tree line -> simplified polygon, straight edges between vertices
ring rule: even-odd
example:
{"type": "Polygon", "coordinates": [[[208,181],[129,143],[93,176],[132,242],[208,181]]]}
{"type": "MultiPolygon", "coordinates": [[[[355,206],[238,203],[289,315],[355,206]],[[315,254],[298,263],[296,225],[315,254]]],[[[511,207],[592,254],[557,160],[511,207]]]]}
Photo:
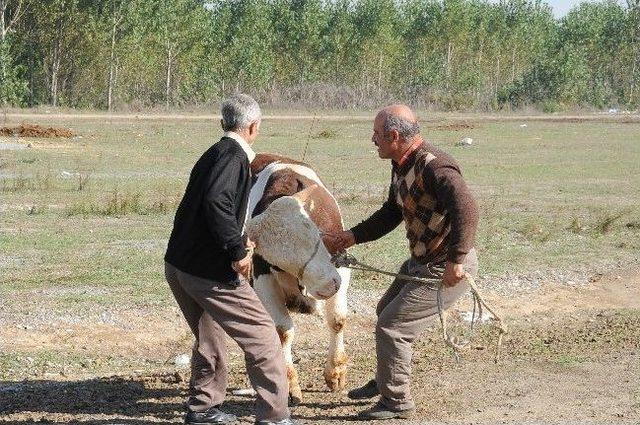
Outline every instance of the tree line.
{"type": "Polygon", "coordinates": [[[640,101],[640,0],[586,2],[575,7],[564,17],[556,20],[549,5],[542,0],[283,0],[0,0],[0,103],[5,106],[29,106],[48,105],[80,108],[135,109],[162,106],[169,108],[212,104],[238,89],[253,94],[263,102],[276,106],[293,105],[316,107],[371,107],[390,100],[405,101],[415,106],[448,110],[486,110],[533,107],[548,111],[579,107],[598,108],[616,107],[637,108],[640,101]]]}

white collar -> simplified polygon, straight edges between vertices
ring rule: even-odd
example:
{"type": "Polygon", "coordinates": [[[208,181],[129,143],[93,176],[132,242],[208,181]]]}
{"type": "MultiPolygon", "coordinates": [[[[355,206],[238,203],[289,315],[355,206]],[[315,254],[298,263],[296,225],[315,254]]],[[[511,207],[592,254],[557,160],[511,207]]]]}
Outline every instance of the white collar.
{"type": "Polygon", "coordinates": [[[249,160],[249,164],[253,161],[256,155],[250,145],[238,134],[232,131],[225,131],[222,137],[226,137],[234,139],[240,146],[244,150],[249,160]]]}

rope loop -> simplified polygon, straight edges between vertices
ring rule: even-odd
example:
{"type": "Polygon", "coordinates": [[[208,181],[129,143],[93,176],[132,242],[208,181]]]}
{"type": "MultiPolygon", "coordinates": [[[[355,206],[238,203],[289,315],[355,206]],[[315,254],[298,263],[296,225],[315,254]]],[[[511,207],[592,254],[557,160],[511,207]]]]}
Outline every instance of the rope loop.
{"type": "Polygon", "coordinates": [[[496,345],[496,353],[494,361],[498,363],[500,358],[503,335],[507,333],[507,329],[502,319],[488,303],[484,300],[471,275],[466,272],[464,278],[469,285],[473,301],[473,308],[470,326],[470,335],[468,339],[462,340],[457,336],[450,334],[447,325],[447,315],[442,298],[442,291],[444,287],[440,278],[425,278],[390,272],[362,263],[351,254],[344,251],[336,254],[331,258],[336,268],[341,267],[345,267],[356,270],[367,271],[383,274],[404,280],[423,284],[427,285],[430,289],[436,290],[438,313],[442,329],[442,336],[445,344],[451,348],[456,362],[459,362],[459,352],[469,347],[473,336],[474,326],[477,320],[482,320],[482,312],[484,307],[491,315],[491,319],[498,331],[498,335],[496,345]]]}

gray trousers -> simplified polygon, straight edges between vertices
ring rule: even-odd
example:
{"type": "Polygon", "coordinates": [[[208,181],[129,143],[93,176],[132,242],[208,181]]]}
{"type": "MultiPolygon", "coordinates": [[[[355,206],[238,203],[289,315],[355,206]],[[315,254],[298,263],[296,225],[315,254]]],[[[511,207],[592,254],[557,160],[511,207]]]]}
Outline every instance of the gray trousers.
{"type": "Polygon", "coordinates": [[[192,356],[188,408],[199,413],[222,403],[226,395],[228,369],[225,336],[226,332],[244,351],[247,374],[257,394],[256,409],[256,420],[278,421],[289,417],[288,402],[288,386],[285,363],[280,341],[272,319],[247,281],[243,280],[238,287],[201,278],[183,272],[165,262],[165,276],[180,308],[195,338],[192,356]]]}
{"type": "MultiPolygon", "coordinates": [[[[438,320],[437,291],[423,284],[410,282],[396,278],[380,300],[377,307],[376,343],[377,363],[376,382],[381,395],[380,401],[389,408],[401,410],[416,408],[410,392],[410,382],[413,341],[425,330],[438,320]]],[[[410,259],[401,266],[399,273],[428,278],[441,278],[444,271],[444,265],[425,267],[410,259]]],[[[453,287],[443,289],[441,294],[444,306],[448,308],[470,288],[464,280],[453,287]]],[[[464,263],[465,270],[473,276],[477,275],[478,265],[476,253],[473,249],[467,256],[464,263]]]]}

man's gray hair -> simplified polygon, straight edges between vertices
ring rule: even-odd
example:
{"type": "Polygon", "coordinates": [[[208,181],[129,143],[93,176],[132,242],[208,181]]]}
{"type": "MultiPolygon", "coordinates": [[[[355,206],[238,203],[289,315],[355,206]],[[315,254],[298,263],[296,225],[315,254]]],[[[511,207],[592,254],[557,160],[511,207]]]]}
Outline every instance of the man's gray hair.
{"type": "Polygon", "coordinates": [[[258,103],[251,97],[245,94],[238,93],[233,95],[224,101],[221,106],[222,126],[224,131],[228,131],[241,130],[247,128],[252,122],[260,120],[262,115],[258,103]]]}
{"type": "Polygon", "coordinates": [[[410,140],[414,137],[420,133],[420,127],[418,123],[407,120],[394,115],[387,114],[384,122],[383,126],[385,133],[387,133],[395,129],[404,140],[410,140]]]}

